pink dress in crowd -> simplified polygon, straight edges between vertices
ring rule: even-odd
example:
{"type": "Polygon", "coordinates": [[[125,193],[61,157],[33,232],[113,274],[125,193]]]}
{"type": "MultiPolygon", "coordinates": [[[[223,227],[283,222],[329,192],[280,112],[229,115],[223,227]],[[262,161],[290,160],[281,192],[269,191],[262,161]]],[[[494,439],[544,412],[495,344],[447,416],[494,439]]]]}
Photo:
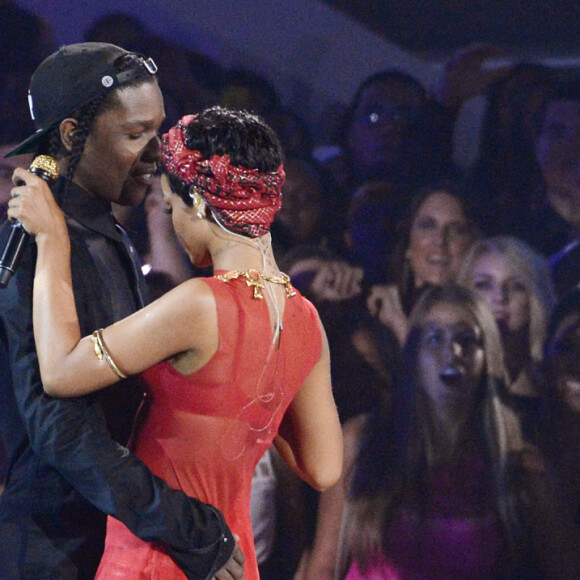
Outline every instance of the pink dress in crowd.
{"type": "Polygon", "coordinates": [[[429,477],[425,511],[421,520],[415,512],[399,511],[390,527],[387,541],[389,557],[374,561],[367,572],[363,573],[356,562],[352,563],[344,580],[490,580],[497,577],[502,545],[499,524],[492,500],[489,467],[481,457],[474,457],[459,465],[434,468],[429,477]]]}

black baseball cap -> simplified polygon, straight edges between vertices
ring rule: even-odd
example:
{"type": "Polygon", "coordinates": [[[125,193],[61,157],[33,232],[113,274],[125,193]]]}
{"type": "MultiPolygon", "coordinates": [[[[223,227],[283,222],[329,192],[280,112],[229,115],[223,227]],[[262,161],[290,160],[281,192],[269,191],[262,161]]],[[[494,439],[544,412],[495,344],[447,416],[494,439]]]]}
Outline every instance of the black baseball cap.
{"type": "Polygon", "coordinates": [[[94,99],[140,77],[157,74],[157,67],[154,61],[111,44],[96,42],[65,45],[44,60],[32,75],[28,96],[30,113],[36,127],[37,131],[5,156],[7,157],[25,153],[35,153],[51,130],[63,120],[94,99]],[[119,67],[117,63],[122,57],[128,61],[124,66],[119,67]]]}

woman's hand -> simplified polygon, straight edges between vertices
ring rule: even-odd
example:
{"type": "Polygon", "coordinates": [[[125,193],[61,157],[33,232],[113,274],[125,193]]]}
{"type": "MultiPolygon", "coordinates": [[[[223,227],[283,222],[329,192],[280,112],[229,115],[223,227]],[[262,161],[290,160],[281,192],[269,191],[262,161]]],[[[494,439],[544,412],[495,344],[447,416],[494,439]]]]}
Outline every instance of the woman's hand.
{"type": "Polygon", "coordinates": [[[322,299],[334,301],[348,300],[361,294],[361,285],[364,273],[362,269],[358,267],[354,267],[344,262],[333,261],[324,264],[311,284],[311,290],[322,299]]]}
{"type": "Polygon", "coordinates": [[[314,295],[317,300],[339,301],[351,299],[361,294],[361,286],[364,274],[363,270],[359,267],[353,266],[345,262],[333,260],[329,261],[316,258],[310,258],[295,263],[289,271],[290,277],[299,277],[311,271],[312,279],[307,290],[314,295]]]}
{"type": "Polygon", "coordinates": [[[22,168],[17,168],[14,172],[12,180],[15,186],[11,191],[11,197],[9,201],[7,214],[10,219],[19,221],[27,233],[33,236],[45,235],[52,236],[67,235],[67,230],[64,215],[57,204],[47,183],[41,178],[22,168]]]}
{"type": "Polygon", "coordinates": [[[381,323],[391,328],[396,335],[401,345],[405,342],[408,330],[408,321],[403,309],[397,287],[393,285],[376,285],[371,288],[367,301],[367,307],[372,316],[378,318],[381,323]]]}

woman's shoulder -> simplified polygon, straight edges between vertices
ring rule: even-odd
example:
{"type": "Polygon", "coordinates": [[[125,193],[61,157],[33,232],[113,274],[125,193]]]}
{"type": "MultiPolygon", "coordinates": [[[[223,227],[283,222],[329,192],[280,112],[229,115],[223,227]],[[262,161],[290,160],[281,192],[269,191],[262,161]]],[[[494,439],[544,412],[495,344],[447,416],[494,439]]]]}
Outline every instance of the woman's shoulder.
{"type": "Polygon", "coordinates": [[[154,309],[158,303],[164,313],[168,309],[184,316],[190,315],[199,316],[215,311],[215,306],[216,302],[213,290],[207,279],[201,278],[191,278],[179,284],[164,294],[150,306],[154,309]]]}
{"type": "Polygon", "coordinates": [[[181,295],[189,295],[193,299],[203,299],[206,297],[213,296],[213,283],[214,278],[206,277],[193,277],[179,284],[173,291],[177,291],[174,293],[181,295]]]}

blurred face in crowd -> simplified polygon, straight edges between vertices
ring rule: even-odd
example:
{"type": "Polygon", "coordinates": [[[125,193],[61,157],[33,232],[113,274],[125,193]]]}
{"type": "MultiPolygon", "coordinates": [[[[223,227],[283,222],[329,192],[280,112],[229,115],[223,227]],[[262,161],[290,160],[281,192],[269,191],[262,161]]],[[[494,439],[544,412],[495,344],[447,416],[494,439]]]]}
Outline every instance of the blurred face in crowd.
{"type": "Polygon", "coordinates": [[[28,168],[32,160],[33,155],[22,155],[6,158],[4,156],[16,147],[18,143],[0,145],[0,221],[3,221],[5,217],[6,206],[10,198],[10,194],[11,190],[14,186],[12,181],[12,177],[15,167],[21,167],[28,168]]]}
{"type": "Polygon", "coordinates": [[[569,223],[576,227],[580,227],[580,102],[563,100],[550,102],[547,106],[542,126],[536,142],[536,157],[547,187],[549,200],[554,210],[559,214],[569,223]]]}
{"type": "Polygon", "coordinates": [[[353,165],[377,178],[385,177],[387,173],[401,168],[406,164],[404,142],[410,125],[422,104],[422,100],[416,90],[399,82],[385,82],[370,84],[362,93],[354,113],[349,135],[348,145],[351,152],[353,165]]]}
{"type": "Polygon", "coordinates": [[[160,157],[160,145],[157,132],[165,117],[163,98],[156,82],[147,82],[137,86],[120,89],[116,106],[103,112],[96,117],[86,143],[83,154],[75,172],[74,181],[86,190],[103,199],[129,206],[139,205],[155,179],[156,163],[160,157]]]}
{"type": "Polygon", "coordinates": [[[472,235],[467,218],[459,201],[453,196],[443,191],[437,191],[428,196],[421,205],[412,223],[406,257],[409,261],[415,280],[415,285],[419,287],[426,283],[437,285],[443,285],[454,280],[460,266],[462,257],[472,240],[472,235]]]}
{"type": "Polygon", "coordinates": [[[308,171],[307,166],[296,160],[288,160],[285,164],[286,179],[283,188],[283,199],[281,208],[276,215],[275,219],[287,229],[297,243],[307,243],[315,237],[321,214],[321,201],[323,193],[321,185],[312,172],[308,171]]]}
{"type": "Polygon", "coordinates": [[[547,346],[546,355],[546,361],[550,369],[549,378],[567,406],[572,412],[580,414],[580,314],[575,313],[565,317],[560,324],[547,346]]]}
{"type": "Polygon", "coordinates": [[[481,330],[470,312],[460,305],[442,302],[433,306],[427,314],[423,322],[419,355],[419,369],[423,388],[436,413],[442,415],[455,411],[464,411],[472,405],[476,397],[484,370],[485,358],[481,330]]]}
{"type": "Polygon", "coordinates": [[[505,255],[497,251],[491,251],[483,254],[474,262],[469,285],[472,290],[487,302],[502,334],[508,333],[527,332],[530,320],[530,302],[526,280],[505,255]]]}
{"type": "Polygon", "coordinates": [[[536,120],[542,109],[549,83],[549,71],[543,67],[531,67],[527,66],[510,73],[504,84],[498,102],[498,118],[500,133],[503,139],[508,139],[513,128],[519,124],[521,128],[521,134],[532,141],[536,131],[535,126],[536,120]]]}

